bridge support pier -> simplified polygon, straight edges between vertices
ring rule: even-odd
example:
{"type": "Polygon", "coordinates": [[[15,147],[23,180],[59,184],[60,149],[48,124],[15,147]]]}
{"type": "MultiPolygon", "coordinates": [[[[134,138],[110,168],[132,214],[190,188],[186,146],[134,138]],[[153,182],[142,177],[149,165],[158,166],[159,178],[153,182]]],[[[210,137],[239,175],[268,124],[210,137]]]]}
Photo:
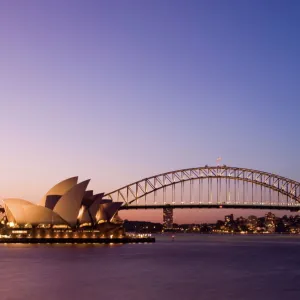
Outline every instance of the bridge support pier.
{"type": "Polygon", "coordinates": [[[164,209],[163,207],[163,228],[166,229],[173,229],[173,208],[169,207],[165,207],[164,209]]]}

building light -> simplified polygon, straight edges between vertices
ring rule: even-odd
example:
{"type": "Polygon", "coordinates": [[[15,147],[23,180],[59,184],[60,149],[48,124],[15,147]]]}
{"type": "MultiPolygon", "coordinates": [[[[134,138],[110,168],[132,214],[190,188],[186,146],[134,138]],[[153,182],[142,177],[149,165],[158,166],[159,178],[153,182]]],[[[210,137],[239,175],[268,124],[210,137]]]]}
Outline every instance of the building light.
{"type": "Polygon", "coordinates": [[[6,224],[10,227],[14,227],[15,226],[14,222],[9,222],[6,224]]]}

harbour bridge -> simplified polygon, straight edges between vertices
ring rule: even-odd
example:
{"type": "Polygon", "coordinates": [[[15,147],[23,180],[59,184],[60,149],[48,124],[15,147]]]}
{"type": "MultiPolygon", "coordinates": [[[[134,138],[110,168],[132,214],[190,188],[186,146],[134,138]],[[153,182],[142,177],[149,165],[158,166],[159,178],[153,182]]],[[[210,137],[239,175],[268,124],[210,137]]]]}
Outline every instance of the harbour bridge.
{"type": "Polygon", "coordinates": [[[201,167],[177,170],[149,177],[130,184],[106,194],[104,197],[116,201],[122,201],[121,210],[142,209],[159,209],[168,210],[176,208],[228,208],[232,209],[236,208],[249,209],[266,209],[300,211],[300,182],[271,173],[251,169],[226,166],[207,166],[201,167]]]}

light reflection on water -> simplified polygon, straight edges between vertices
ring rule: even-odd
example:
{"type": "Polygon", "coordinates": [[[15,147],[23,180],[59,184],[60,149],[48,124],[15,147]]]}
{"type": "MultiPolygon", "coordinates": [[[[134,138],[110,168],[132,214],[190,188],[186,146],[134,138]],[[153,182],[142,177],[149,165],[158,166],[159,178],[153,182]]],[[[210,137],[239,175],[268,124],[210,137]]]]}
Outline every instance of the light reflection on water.
{"type": "Polygon", "coordinates": [[[73,299],[147,299],[204,299],[283,299],[287,297],[291,299],[300,299],[300,237],[294,236],[238,236],[192,235],[176,235],[174,243],[169,235],[158,236],[156,244],[98,245],[86,244],[78,245],[0,245],[0,300],[28,299],[32,300],[73,299]]]}

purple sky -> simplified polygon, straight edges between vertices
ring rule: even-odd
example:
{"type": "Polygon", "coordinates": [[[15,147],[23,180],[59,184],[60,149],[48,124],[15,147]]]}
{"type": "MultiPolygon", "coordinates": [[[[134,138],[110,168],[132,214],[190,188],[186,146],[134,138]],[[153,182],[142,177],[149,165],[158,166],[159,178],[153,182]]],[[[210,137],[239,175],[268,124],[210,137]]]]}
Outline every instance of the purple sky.
{"type": "MultiPolygon", "coordinates": [[[[0,5],[0,134],[1,138],[0,167],[0,195],[6,197],[20,197],[37,202],[51,185],[68,176],[80,175],[80,179],[92,178],[89,188],[107,192],[142,178],[175,169],[215,164],[216,157],[222,156],[224,164],[262,170],[276,173],[300,181],[299,137],[300,87],[300,1],[210,1],[90,1],[27,1],[1,0],[0,5]]],[[[216,213],[208,211],[176,213],[178,222],[216,218],[216,213]]],[[[159,219],[162,212],[147,212],[147,218],[159,219]]],[[[143,211],[133,217],[143,219],[143,211]]]]}

